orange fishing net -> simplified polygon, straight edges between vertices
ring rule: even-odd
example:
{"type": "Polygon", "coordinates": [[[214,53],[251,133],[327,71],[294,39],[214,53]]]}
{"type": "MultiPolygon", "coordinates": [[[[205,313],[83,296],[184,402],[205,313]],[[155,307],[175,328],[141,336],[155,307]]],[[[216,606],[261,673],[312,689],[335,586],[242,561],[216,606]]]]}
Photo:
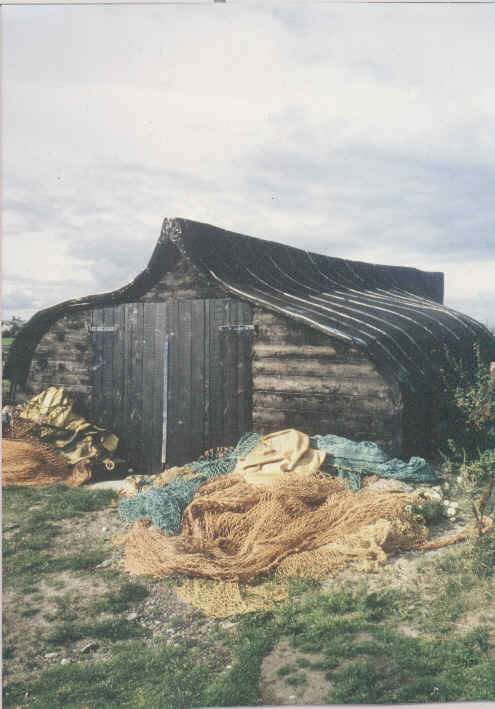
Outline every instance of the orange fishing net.
{"type": "Polygon", "coordinates": [[[70,486],[78,487],[89,479],[91,473],[82,465],[77,465],[73,468],[69,467],[62,455],[52,448],[31,440],[14,440],[4,439],[2,443],[2,486],[18,485],[33,487],[39,487],[61,482],[70,486]]]}
{"type": "MultiPolygon", "coordinates": [[[[221,580],[247,582],[279,565],[290,555],[299,555],[299,568],[309,566],[300,553],[318,549],[326,558],[326,571],[336,565],[340,566],[343,559],[370,558],[380,561],[391,551],[403,544],[420,543],[426,539],[427,531],[423,524],[404,518],[403,508],[414,501],[414,495],[400,492],[376,491],[364,488],[356,494],[346,488],[342,480],[315,476],[303,478],[287,476],[280,484],[269,486],[250,485],[236,475],[229,475],[206,483],[199,488],[195,497],[183,514],[181,532],[178,537],[170,537],[146,520],[137,521],[127,537],[123,563],[130,573],[162,576],[177,574],[221,580]],[[371,528],[380,521],[380,526],[371,528]]],[[[294,569],[286,567],[287,573],[299,573],[294,569]]]]}
{"type": "Polygon", "coordinates": [[[178,595],[186,602],[201,610],[207,615],[219,618],[225,618],[233,615],[250,613],[263,610],[268,611],[273,609],[275,603],[285,600],[288,596],[288,584],[277,579],[254,585],[250,584],[241,584],[231,581],[215,581],[199,578],[187,578],[175,589],[178,595]]]}

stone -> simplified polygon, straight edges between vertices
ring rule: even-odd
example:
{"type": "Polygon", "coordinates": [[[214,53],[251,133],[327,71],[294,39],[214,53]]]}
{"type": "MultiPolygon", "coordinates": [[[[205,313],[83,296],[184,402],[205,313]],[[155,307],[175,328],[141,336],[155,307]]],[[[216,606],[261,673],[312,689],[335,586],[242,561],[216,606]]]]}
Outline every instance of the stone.
{"type": "Polygon", "coordinates": [[[134,620],[136,620],[138,617],[138,613],[134,612],[131,612],[131,613],[127,615],[127,619],[131,621],[134,620]]]}
{"type": "Polygon", "coordinates": [[[90,641],[85,645],[81,648],[80,652],[83,654],[88,653],[94,650],[98,649],[99,645],[98,643],[94,641],[90,641]]]}
{"type": "Polygon", "coordinates": [[[106,568],[112,565],[113,561],[112,559],[109,559],[105,560],[96,566],[96,568],[106,568]]]}
{"type": "Polygon", "coordinates": [[[220,626],[222,629],[229,630],[234,628],[237,627],[236,623],[235,623],[228,621],[224,621],[220,623],[220,626]]]}
{"type": "Polygon", "coordinates": [[[70,660],[66,658],[63,658],[60,663],[61,665],[65,665],[70,663],[70,660]]]}

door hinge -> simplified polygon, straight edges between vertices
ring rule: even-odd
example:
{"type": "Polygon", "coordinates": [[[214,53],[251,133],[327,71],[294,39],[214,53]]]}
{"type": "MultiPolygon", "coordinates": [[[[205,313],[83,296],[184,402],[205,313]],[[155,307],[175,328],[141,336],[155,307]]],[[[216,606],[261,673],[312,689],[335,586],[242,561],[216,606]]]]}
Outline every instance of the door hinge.
{"type": "Polygon", "coordinates": [[[116,332],[118,328],[119,327],[115,325],[113,326],[90,326],[89,328],[89,332],[116,332]]]}
{"type": "Polygon", "coordinates": [[[257,329],[257,326],[252,324],[246,324],[242,325],[236,325],[238,326],[230,325],[221,325],[217,328],[222,331],[235,332],[242,332],[247,331],[251,332],[256,333],[257,329]]]}

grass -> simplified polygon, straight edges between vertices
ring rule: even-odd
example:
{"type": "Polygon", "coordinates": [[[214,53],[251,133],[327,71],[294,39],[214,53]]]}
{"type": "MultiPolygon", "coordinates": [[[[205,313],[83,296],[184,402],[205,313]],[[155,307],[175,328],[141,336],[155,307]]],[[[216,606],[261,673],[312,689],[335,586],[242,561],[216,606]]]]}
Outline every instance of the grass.
{"type": "Polygon", "coordinates": [[[149,634],[143,627],[134,621],[113,618],[108,620],[91,622],[92,623],[77,623],[70,621],[66,621],[56,627],[56,629],[48,633],[44,636],[45,644],[50,647],[65,647],[82,639],[89,638],[107,639],[112,641],[125,640],[137,637],[142,637],[149,634]]]}
{"type": "Polygon", "coordinates": [[[324,659],[312,664],[304,657],[281,666],[276,673],[290,686],[301,687],[307,683],[306,675],[297,670],[308,667],[322,672],[333,687],[324,701],[328,703],[380,703],[489,700],[495,698],[495,659],[488,654],[493,648],[485,628],[478,627],[458,637],[412,638],[396,629],[401,617],[402,594],[392,592],[370,593],[361,590],[356,592],[314,593],[299,604],[287,603],[276,613],[260,622],[255,618],[245,621],[239,639],[238,662],[228,674],[210,686],[205,694],[206,706],[227,706],[258,703],[262,700],[258,690],[260,664],[268,650],[283,638],[288,639],[292,647],[303,653],[323,653],[324,659]],[[362,640],[363,631],[369,639],[362,640]]]}
{"type": "MultiPolygon", "coordinates": [[[[119,571],[93,568],[109,554],[93,540],[83,541],[77,551],[63,546],[68,520],[87,519],[110,504],[113,492],[74,489],[57,484],[40,490],[7,487],[4,491],[4,585],[20,597],[19,614],[28,625],[43,620],[45,625],[27,647],[15,634],[6,638],[2,656],[8,663],[23,663],[24,675],[9,679],[3,695],[5,707],[92,709],[120,707],[202,707],[253,706],[262,704],[262,661],[283,640],[293,653],[274,671],[279,681],[295,692],[304,692],[311,684],[311,673],[317,673],[329,683],[325,703],[377,703],[475,701],[495,700],[495,629],[482,619],[495,605],[494,575],[480,575],[472,543],[467,541],[436,556],[425,557],[413,582],[396,590],[388,588],[372,590],[367,581],[353,582],[350,588],[335,584],[325,591],[306,578],[293,583],[289,599],[274,611],[239,617],[235,630],[225,632],[212,628],[189,638],[186,633],[193,622],[202,628],[197,612],[183,617],[172,608],[166,625],[159,634],[142,625],[141,617],[148,617],[152,623],[163,614],[159,608],[147,609],[151,590],[160,585],[130,580],[119,571]],[[100,588],[87,598],[78,586],[66,589],[62,572],[75,575],[88,586],[100,588]],[[45,654],[69,655],[67,664],[46,668],[45,654]],[[101,653],[80,655],[78,648],[94,640],[101,653]],[[131,620],[122,615],[131,610],[139,610],[138,619],[131,620]],[[50,603],[41,610],[47,587],[51,589],[50,603]],[[463,619],[471,614],[473,620],[465,626],[463,619]]],[[[493,514],[493,500],[486,511],[493,514]]],[[[169,592],[170,582],[160,586],[169,592]]],[[[439,512],[431,507],[432,519],[439,512]]]]}
{"type": "Polygon", "coordinates": [[[148,590],[140,584],[134,583],[124,582],[117,591],[108,593],[99,601],[95,602],[92,606],[93,611],[97,613],[108,613],[117,614],[127,610],[130,606],[143,601],[148,596],[148,590]]]}
{"type": "Polygon", "coordinates": [[[67,665],[46,671],[37,680],[10,685],[4,696],[4,707],[26,706],[26,692],[28,696],[28,706],[34,709],[65,709],[69,707],[76,709],[117,709],[121,707],[159,707],[165,709],[182,709],[201,706],[201,692],[208,682],[212,672],[218,670],[213,660],[204,660],[200,648],[182,647],[178,648],[164,647],[152,649],[144,648],[138,643],[122,645],[110,660],[103,662],[86,663],[78,665],[67,665]]]}
{"type": "Polygon", "coordinates": [[[89,549],[83,552],[55,556],[50,549],[53,539],[61,534],[59,522],[107,507],[115,495],[109,490],[91,491],[56,484],[39,490],[22,487],[4,488],[4,533],[6,523],[20,525],[8,537],[4,537],[3,556],[4,583],[8,584],[15,583],[16,587],[26,591],[36,586],[40,576],[63,571],[83,571],[92,568],[105,559],[101,551],[89,549]]]}

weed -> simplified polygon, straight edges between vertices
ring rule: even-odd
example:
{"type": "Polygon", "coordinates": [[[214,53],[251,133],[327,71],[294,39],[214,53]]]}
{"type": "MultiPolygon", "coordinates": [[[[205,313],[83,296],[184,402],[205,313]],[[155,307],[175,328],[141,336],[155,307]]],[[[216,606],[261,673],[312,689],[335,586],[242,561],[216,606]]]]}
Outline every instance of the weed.
{"type": "Polygon", "coordinates": [[[107,593],[104,598],[92,604],[92,610],[97,613],[103,613],[105,612],[115,614],[120,613],[129,608],[132,604],[141,602],[147,597],[149,593],[147,589],[140,584],[128,582],[122,584],[117,591],[107,593]]]}
{"type": "Polygon", "coordinates": [[[307,684],[307,677],[303,674],[299,674],[287,678],[286,681],[287,684],[295,687],[308,685],[307,684]]]}
{"type": "Polygon", "coordinates": [[[132,638],[145,636],[151,633],[145,629],[135,621],[131,621],[124,619],[112,619],[88,624],[66,621],[61,624],[52,631],[44,636],[45,641],[48,645],[58,647],[70,644],[87,637],[105,639],[113,641],[126,640],[132,638]]]}
{"type": "Polygon", "coordinates": [[[446,518],[445,506],[438,500],[426,499],[420,501],[412,506],[412,510],[413,514],[418,514],[423,517],[427,525],[434,524],[446,518]]]}
{"type": "Polygon", "coordinates": [[[59,521],[106,507],[115,494],[111,491],[90,491],[57,484],[39,490],[21,487],[5,487],[3,493],[4,516],[20,524],[20,529],[10,538],[5,540],[3,547],[4,571],[4,582],[22,589],[26,594],[35,591],[40,576],[61,571],[82,571],[92,568],[105,559],[103,553],[93,550],[56,557],[48,551],[53,540],[62,533],[59,521]]]}
{"type": "Polygon", "coordinates": [[[32,709],[64,709],[69,706],[73,709],[107,709],[157,707],[165,709],[184,709],[201,705],[200,696],[212,673],[218,669],[211,659],[204,659],[200,651],[183,646],[148,649],[136,644],[128,644],[116,649],[111,660],[98,662],[67,665],[43,672],[39,678],[13,684],[6,689],[4,696],[4,707],[26,706],[26,693],[30,694],[29,705],[32,709]]]}
{"type": "Polygon", "coordinates": [[[288,664],[282,666],[277,670],[277,674],[279,677],[283,677],[295,671],[295,669],[294,665],[288,664]]]}
{"type": "Polygon", "coordinates": [[[299,667],[304,668],[305,668],[309,667],[311,663],[307,659],[303,657],[300,657],[296,659],[296,663],[299,667]]]}
{"type": "Polygon", "coordinates": [[[32,617],[36,615],[40,612],[39,609],[35,608],[27,608],[20,614],[24,617],[32,617]]]}
{"type": "Polygon", "coordinates": [[[490,363],[484,360],[479,345],[475,343],[469,360],[457,360],[446,350],[446,356],[449,367],[441,370],[442,394],[444,413],[449,429],[449,438],[453,439],[457,445],[465,449],[470,459],[479,450],[483,450],[489,447],[489,443],[493,436],[492,426],[493,414],[495,407],[493,384],[490,377],[490,363]]]}

